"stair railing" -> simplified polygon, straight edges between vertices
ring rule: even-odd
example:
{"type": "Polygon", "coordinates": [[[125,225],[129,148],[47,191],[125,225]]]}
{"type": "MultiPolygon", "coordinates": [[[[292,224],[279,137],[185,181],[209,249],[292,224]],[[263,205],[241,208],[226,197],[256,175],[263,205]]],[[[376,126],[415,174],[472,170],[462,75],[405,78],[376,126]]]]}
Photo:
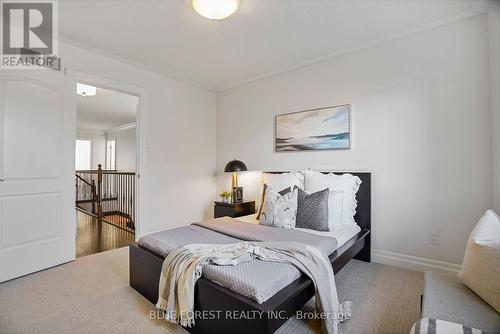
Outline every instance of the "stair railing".
{"type": "Polygon", "coordinates": [[[96,205],[97,201],[96,190],[96,185],[94,180],[88,180],[84,179],[80,174],[76,174],[76,204],[79,208],[84,210],[88,208],[84,205],[90,203],[91,205],[91,213],[96,215],[96,205]],[[84,191],[86,187],[89,191],[84,191]],[[91,195],[89,199],[87,195],[91,195]]]}
{"type": "Polygon", "coordinates": [[[76,205],[81,209],[88,212],[83,206],[84,203],[92,203],[91,213],[97,218],[98,223],[104,222],[133,233],[135,229],[135,172],[124,172],[113,170],[103,170],[101,164],[99,164],[97,170],[82,170],[76,172],[77,192],[76,205]],[[90,194],[85,194],[82,199],[81,190],[79,193],[79,183],[81,188],[83,183],[85,189],[90,189],[90,194]]]}

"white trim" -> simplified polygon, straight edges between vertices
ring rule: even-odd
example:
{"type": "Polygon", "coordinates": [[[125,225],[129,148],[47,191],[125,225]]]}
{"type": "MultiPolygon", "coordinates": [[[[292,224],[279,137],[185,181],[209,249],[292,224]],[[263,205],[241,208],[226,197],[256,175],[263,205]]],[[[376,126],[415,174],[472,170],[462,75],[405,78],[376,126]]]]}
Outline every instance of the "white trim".
{"type": "Polygon", "coordinates": [[[106,131],[107,134],[111,134],[127,130],[136,128],[136,122],[130,122],[132,123],[125,124],[111,129],[106,131]]]}
{"type": "Polygon", "coordinates": [[[116,136],[112,137],[109,137],[107,133],[105,141],[106,142],[105,157],[105,163],[106,169],[116,169],[116,153],[117,141],[116,136]],[[109,142],[114,142],[114,158],[112,164],[110,162],[108,165],[108,160],[109,148],[108,146],[109,142]]]}
{"type": "Polygon", "coordinates": [[[137,106],[136,119],[136,199],[135,203],[136,207],[136,225],[135,236],[136,242],[142,235],[142,229],[143,215],[141,198],[143,198],[143,187],[141,186],[143,177],[142,173],[144,161],[142,146],[144,141],[143,134],[141,127],[143,123],[141,122],[143,114],[147,108],[147,91],[142,87],[131,85],[127,83],[83,72],[76,69],[72,69],[68,68],[66,74],[76,79],[74,88],[76,89],[76,82],[88,83],[97,87],[108,89],[131,95],[135,95],[139,98],[139,102],[137,106]]]}
{"type": "Polygon", "coordinates": [[[390,252],[388,251],[376,249],[371,249],[371,258],[373,262],[419,271],[430,271],[453,272],[459,272],[462,265],[453,263],[408,255],[390,252]]]}

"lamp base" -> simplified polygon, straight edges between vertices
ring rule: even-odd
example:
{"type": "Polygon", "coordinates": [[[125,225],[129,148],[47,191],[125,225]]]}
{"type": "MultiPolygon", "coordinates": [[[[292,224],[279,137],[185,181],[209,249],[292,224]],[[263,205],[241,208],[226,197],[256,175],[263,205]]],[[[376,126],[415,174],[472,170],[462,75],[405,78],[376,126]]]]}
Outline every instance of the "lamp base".
{"type": "Polygon", "coordinates": [[[238,177],[237,172],[232,172],[232,180],[231,184],[232,188],[238,187],[238,177]]]}

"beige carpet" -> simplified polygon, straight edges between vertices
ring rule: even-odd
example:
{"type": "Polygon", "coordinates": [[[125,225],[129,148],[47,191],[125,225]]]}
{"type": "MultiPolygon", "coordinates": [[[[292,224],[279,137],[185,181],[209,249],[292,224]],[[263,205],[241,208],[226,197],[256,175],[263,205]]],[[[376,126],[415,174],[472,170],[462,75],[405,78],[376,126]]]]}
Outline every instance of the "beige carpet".
{"type": "MultiPolygon", "coordinates": [[[[0,334],[25,334],[38,333],[42,334],[95,333],[146,333],[151,334],[188,333],[179,327],[160,320],[150,320],[149,311],[155,309],[150,303],[128,285],[128,248],[110,251],[80,258],[73,262],[0,284],[0,334]]],[[[421,273],[373,263],[366,263],[353,260],[336,276],[338,292],[341,300],[347,299],[353,301],[353,318],[342,325],[342,333],[408,333],[412,325],[419,317],[420,297],[422,282],[421,273]]],[[[295,333],[316,333],[319,324],[290,319],[278,332],[282,334],[295,333]]],[[[303,308],[312,310],[313,299],[303,308]]]]}

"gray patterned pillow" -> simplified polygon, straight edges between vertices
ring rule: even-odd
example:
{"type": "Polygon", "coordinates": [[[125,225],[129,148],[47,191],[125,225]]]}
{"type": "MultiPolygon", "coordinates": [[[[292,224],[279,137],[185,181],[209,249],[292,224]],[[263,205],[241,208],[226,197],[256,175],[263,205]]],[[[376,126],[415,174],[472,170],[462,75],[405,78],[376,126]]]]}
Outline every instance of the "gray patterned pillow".
{"type": "Polygon", "coordinates": [[[263,225],[290,229],[295,227],[296,219],[298,190],[296,189],[284,195],[281,195],[268,187],[266,191],[265,202],[260,218],[260,224],[263,225]]]}
{"type": "Polygon", "coordinates": [[[329,231],[328,220],[328,206],[329,190],[328,188],[308,195],[306,192],[296,187],[293,189],[298,191],[298,200],[296,222],[296,227],[305,228],[320,231],[329,231]]]}

